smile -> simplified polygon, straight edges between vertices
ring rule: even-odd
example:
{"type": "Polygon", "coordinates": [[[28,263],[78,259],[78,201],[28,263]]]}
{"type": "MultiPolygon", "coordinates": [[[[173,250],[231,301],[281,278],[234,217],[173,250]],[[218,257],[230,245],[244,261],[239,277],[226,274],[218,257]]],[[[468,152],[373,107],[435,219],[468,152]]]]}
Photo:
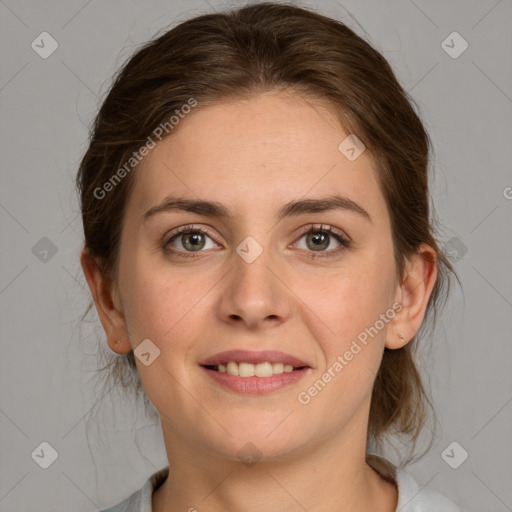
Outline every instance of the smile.
{"type": "Polygon", "coordinates": [[[221,373],[226,373],[233,376],[248,377],[255,377],[266,378],[285,373],[289,373],[298,368],[295,368],[289,364],[265,362],[254,364],[246,362],[239,362],[231,361],[225,364],[211,365],[206,367],[221,373]]]}
{"type": "Polygon", "coordinates": [[[270,363],[266,362],[254,364],[241,362],[242,363],[230,362],[226,364],[200,366],[213,381],[222,387],[241,394],[261,395],[282,389],[291,385],[299,381],[307,374],[313,371],[310,367],[301,367],[295,368],[290,365],[285,365],[282,363],[270,363]]]}

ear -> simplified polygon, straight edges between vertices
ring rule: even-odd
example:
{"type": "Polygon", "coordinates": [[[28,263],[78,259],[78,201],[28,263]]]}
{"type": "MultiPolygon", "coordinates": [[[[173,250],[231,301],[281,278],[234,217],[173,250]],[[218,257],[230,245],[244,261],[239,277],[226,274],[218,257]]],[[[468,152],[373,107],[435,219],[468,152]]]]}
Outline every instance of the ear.
{"type": "Polygon", "coordinates": [[[437,266],[437,256],[435,250],[427,244],[421,244],[416,253],[407,258],[402,283],[398,286],[395,300],[402,305],[402,309],[397,313],[390,326],[385,346],[390,349],[397,349],[406,345],[416,334],[420,328],[425,316],[427,305],[438,275],[437,266]]]}
{"type": "Polygon", "coordinates": [[[122,310],[122,306],[115,283],[108,277],[102,275],[100,268],[88,248],[84,248],[81,253],[80,260],[83,271],[89,287],[91,291],[98,314],[107,338],[107,342],[111,350],[117,353],[122,354],[129,352],[131,349],[126,324],[122,310]]]}

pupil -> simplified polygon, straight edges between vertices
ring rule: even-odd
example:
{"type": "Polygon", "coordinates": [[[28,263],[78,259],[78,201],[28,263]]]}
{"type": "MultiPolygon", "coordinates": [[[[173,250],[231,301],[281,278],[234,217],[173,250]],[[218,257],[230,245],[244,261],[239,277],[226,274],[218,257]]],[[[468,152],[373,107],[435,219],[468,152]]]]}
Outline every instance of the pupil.
{"type": "Polygon", "coordinates": [[[201,248],[204,243],[204,241],[202,241],[202,235],[198,233],[194,234],[188,234],[185,238],[186,242],[185,245],[189,245],[192,250],[197,250],[201,248]],[[203,244],[200,243],[203,242],[203,244]]]}
{"type": "Polygon", "coordinates": [[[309,241],[313,241],[314,247],[315,245],[317,249],[320,248],[324,248],[329,245],[327,244],[329,243],[325,244],[325,243],[328,237],[324,234],[316,233],[314,234],[309,236],[309,241]]]}

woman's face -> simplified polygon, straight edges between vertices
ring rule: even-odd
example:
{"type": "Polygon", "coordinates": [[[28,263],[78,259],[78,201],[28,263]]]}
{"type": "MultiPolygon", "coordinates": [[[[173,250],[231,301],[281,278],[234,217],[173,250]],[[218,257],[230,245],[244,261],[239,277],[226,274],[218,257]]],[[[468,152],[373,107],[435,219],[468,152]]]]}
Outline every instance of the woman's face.
{"type": "MultiPolygon", "coordinates": [[[[320,103],[284,93],[268,93],[246,100],[193,109],[169,137],[152,149],[134,172],[135,185],[128,202],[122,230],[116,303],[126,322],[126,336],[134,350],[145,339],[143,355],[136,358],[143,386],[160,415],[165,437],[188,442],[232,459],[253,449],[257,457],[281,456],[306,449],[335,437],[346,443],[365,439],[372,387],[386,341],[391,332],[401,294],[396,278],[389,216],[370,156],[365,150],[357,158],[340,143],[349,135],[341,129],[335,117],[320,103]],[[202,366],[206,361],[224,351],[249,351],[258,361],[285,362],[288,356],[301,361],[307,367],[271,377],[235,376],[202,366]],[[172,198],[212,202],[228,214],[220,217],[205,207],[190,211],[174,208],[146,213],[172,198]],[[336,196],[345,198],[329,209],[314,207],[315,202],[336,196]],[[190,232],[173,237],[177,229],[188,225],[190,232]],[[257,354],[264,351],[278,351],[283,354],[257,354]],[[349,242],[346,247],[336,236],[349,242]]],[[[250,356],[235,354],[219,358],[242,362],[250,356]]],[[[255,368],[262,375],[275,366],[263,365],[255,368]]],[[[252,366],[240,365],[237,370],[251,373],[252,366]]]]}

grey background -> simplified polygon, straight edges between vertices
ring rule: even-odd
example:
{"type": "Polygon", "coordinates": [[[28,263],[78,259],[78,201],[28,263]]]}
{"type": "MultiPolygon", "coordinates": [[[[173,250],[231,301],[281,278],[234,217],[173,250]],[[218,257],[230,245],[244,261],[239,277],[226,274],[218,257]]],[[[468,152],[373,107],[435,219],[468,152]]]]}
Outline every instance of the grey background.
{"type": "MultiPolygon", "coordinates": [[[[77,326],[89,298],[79,262],[82,232],[73,182],[78,163],[87,145],[87,128],[108,88],[112,74],[134,51],[161,29],[227,4],[213,1],[30,1],[0,0],[1,67],[0,90],[0,139],[1,155],[0,224],[2,233],[0,287],[1,356],[0,367],[0,512],[92,511],[119,502],[141,486],[150,474],[168,464],[161,434],[143,414],[143,409],[113,394],[102,396],[94,381],[99,324],[77,326]],[[42,31],[48,31],[60,46],[48,59],[42,59],[30,46],[42,31]],[[59,453],[49,469],[42,469],[30,455],[45,440],[59,453]],[[56,254],[41,252],[55,245],[56,254]]],[[[430,381],[440,427],[432,452],[408,469],[419,481],[442,492],[469,511],[512,511],[511,375],[512,333],[512,198],[512,172],[512,95],[511,42],[512,1],[508,0],[464,1],[324,1],[302,3],[343,21],[374,44],[391,63],[404,87],[413,94],[435,145],[432,188],[437,216],[442,223],[439,238],[447,244],[465,293],[456,286],[424,358],[424,373],[430,381]],[[440,455],[454,440],[470,454],[466,461],[453,470],[440,455]],[[455,30],[470,44],[467,50],[455,60],[440,45],[455,30]]],[[[456,448],[451,459],[460,457],[460,448],[456,448]]]]}

